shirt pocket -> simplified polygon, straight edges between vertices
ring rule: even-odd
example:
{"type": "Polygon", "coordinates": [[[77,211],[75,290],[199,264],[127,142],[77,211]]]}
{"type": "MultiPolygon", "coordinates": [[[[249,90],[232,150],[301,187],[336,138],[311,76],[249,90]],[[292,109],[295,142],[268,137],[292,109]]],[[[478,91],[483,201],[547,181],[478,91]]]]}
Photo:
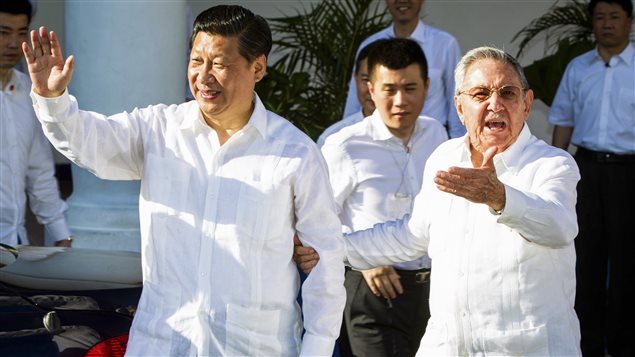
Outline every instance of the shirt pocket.
{"type": "Polygon", "coordinates": [[[539,356],[550,356],[548,344],[547,328],[545,324],[540,326],[526,329],[506,330],[485,330],[483,337],[485,351],[492,355],[539,356]]]}
{"type": "Polygon", "coordinates": [[[154,206],[157,211],[165,212],[171,214],[177,214],[180,212],[194,213],[188,211],[189,196],[190,190],[190,180],[193,168],[186,163],[182,161],[170,158],[165,158],[152,154],[148,154],[145,164],[144,181],[148,192],[147,199],[154,206]]]}
{"type": "Polygon", "coordinates": [[[237,229],[242,233],[256,240],[272,240],[282,238],[284,232],[289,230],[292,214],[291,210],[293,199],[290,186],[285,184],[278,184],[274,185],[256,181],[244,181],[241,185],[237,206],[236,223],[237,229]]]}
{"type": "Polygon", "coordinates": [[[225,352],[226,356],[246,356],[258,354],[264,356],[277,356],[282,354],[282,345],[277,336],[280,330],[281,311],[273,309],[270,310],[266,309],[242,306],[234,304],[228,304],[226,307],[226,329],[225,352]]]}

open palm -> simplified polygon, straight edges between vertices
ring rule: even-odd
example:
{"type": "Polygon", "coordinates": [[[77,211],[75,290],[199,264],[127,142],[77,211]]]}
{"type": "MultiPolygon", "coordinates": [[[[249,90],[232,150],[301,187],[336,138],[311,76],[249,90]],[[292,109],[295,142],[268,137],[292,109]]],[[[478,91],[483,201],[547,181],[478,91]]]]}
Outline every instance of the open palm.
{"type": "Polygon", "coordinates": [[[70,82],[72,76],[73,66],[73,56],[69,56],[65,61],[62,55],[61,47],[56,34],[52,30],[49,34],[44,27],[40,27],[39,34],[34,30],[30,32],[31,42],[31,48],[25,41],[22,45],[33,87],[35,93],[44,97],[56,97],[62,94],[70,82]]]}

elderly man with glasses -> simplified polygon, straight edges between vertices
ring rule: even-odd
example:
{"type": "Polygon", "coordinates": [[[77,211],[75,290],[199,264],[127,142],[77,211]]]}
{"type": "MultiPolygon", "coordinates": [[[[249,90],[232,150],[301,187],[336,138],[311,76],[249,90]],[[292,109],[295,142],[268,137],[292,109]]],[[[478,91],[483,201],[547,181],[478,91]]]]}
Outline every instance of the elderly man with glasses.
{"type": "MultiPolygon", "coordinates": [[[[573,240],[577,233],[576,212],[576,185],[580,176],[575,162],[569,154],[534,137],[526,124],[533,98],[521,67],[513,57],[495,48],[483,47],[468,52],[458,64],[455,77],[457,90],[454,99],[457,112],[467,130],[467,136],[450,140],[439,146],[426,163],[421,190],[415,198],[412,213],[399,220],[377,225],[371,229],[350,234],[345,238],[348,262],[353,266],[361,269],[411,260],[426,252],[431,256],[434,274],[431,280],[430,301],[431,317],[417,355],[489,355],[566,356],[579,355],[580,330],[574,307],[575,283],[575,254],[573,240]]],[[[307,249],[295,248],[298,253],[307,249]]]]}

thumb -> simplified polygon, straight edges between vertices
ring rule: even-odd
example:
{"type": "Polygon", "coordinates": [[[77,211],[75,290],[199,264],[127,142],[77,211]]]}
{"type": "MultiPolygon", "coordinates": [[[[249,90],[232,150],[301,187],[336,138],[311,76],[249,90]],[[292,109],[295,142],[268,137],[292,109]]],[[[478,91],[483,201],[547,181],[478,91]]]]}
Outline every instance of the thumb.
{"type": "Polygon", "coordinates": [[[66,59],[62,71],[63,76],[67,79],[67,82],[70,82],[72,75],[74,67],[74,56],[72,55],[66,59]]]}
{"type": "Polygon", "coordinates": [[[498,152],[498,148],[496,146],[492,146],[487,149],[483,154],[483,159],[482,163],[481,168],[484,168],[493,167],[493,161],[492,163],[493,158],[496,154],[498,152]]]}

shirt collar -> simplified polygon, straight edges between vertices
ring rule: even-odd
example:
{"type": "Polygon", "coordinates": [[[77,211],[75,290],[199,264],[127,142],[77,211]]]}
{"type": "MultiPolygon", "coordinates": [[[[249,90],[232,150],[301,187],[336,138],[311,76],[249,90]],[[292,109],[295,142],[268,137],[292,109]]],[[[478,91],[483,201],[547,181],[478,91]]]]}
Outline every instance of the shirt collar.
{"type": "MultiPolygon", "coordinates": [[[[528,126],[525,122],[515,142],[504,151],[495,155],[493,160],[497,171],[500,175],[504,170],[510,170],[519,162],[522,153],[529,142],[531,137],[531,133],[528,126]]],[[[464,148],[462,161],[467,161],[471,163],[471,157],[469,135],[465,133],[464,140],[464,148]]]]}
{"type": "MultiPolygon", "coordinates": [[[[371,136],[373,140],[381,141],[394,140],[398,140],[401,144],[401,139],[396,138],[390,131],[384,123],[377,109],[370,115],[371,136]]],[[[412,134],[411,139],[416,136],[421,129],[419,122],[419,120],[417,120],[412,134]]]]}
{"type": "MultiPolygon", "coordinates": [[[[414,31],[410,34],[409,38],[418,40],[419,41],[423,41],[425,38],[427,31],[427,25],[420,20],[419,20],[417,25],[414,31]]],[[[396,36],[394,28],[394,24],[393,23],[390,27],[390,32],[391,32],[390,36],[393,38],[397,37],[396,36]]]]}
{"type": "MultiPolygon", "coordinates": [[[[608,63],[614,65],[616,61],[620,61],[624,62],[628,66],[632,65],[635,60],[635,48],[630,41],[623,51],[620,54],[613,56],[608,63]],[[615,60],[612,59],[615,58],[615,60]]],[[[599,54],[597,46],[595,49],[595,55],[591,59],[591,63],[598,61],[603,61],[599,54]]]]}
{"type": "MultiPolygon", "coordinates": [[[[254,127],[260,134],[264,138],[266,138],[267,130],[267,111],[262,102],[255,92],[252,101],[255,102],[254,110],[245,127],[254,127]]],[[[195,100],[193,100],[194,103],[187,103],[191,105],[183,121],[180,126],[181,130],[189,129],[194,131],[199,130],[202,128],[209,127],[205,121],[195,100]]]]}
{"type": "MultiPolygon", "coordinates": [[[[18,91],[22,89],[22,83],[19,79],[17,74],[17,70],[15,68],[11,68],[10,70],[9,68],[9,80],[5,88],[4,87],[4,92],[5,92],[9,93],[18,91]]],[[[0,90],[2,89],[1,87],[0,90]]]]}

